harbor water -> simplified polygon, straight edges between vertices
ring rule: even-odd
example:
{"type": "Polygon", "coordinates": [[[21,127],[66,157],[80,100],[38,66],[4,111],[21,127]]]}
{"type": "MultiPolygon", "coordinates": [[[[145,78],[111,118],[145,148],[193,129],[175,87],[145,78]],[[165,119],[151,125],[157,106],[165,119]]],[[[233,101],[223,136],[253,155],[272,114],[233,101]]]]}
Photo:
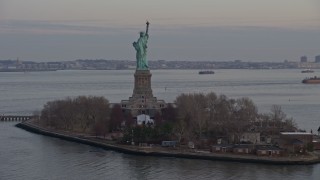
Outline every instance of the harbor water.
{"type": "MultiPolygon", "coordinates": [[[[258,164],[197,160],[137,156],[108,151],[97,148],[30,133],[14,127],[15,122],[0,122],[0,179],[281,179],[317,179],[320,175],[320,165],[296,166],[278,166],[258,164]]],[[[309,131],[317,132],[320,122],[320,84],[314,84],[310,85],[301,83],[307,74],[301,74],[299,69],[275,70],[220,70],[215,70],[215,74],[199,75],[197,70],[151,70],[152,76],[152,87],[154,96],[167,102],[173,102],[179,94],[201,92],[205,93],[214,92],[218,94],[224,94],[231,98],[250,97],[259,108],[259,112],[268,113],[272,105],[280,105],[288,117],[292,117],[300,128],[309,131]]],[[[105,96],[111,103],[118,103],[123,99],[127,99],[132,95],[134,79],[133,74],[135,70],[111,70],[107,71],[64,71],[0,73],[0,114],[11,115],[30,115],[34,112],[40,111],[43,105],[48,101],[81,95],[105,96]]],[[[315,71],[314,75],[320,74],[320,72],[315,71]]]]}

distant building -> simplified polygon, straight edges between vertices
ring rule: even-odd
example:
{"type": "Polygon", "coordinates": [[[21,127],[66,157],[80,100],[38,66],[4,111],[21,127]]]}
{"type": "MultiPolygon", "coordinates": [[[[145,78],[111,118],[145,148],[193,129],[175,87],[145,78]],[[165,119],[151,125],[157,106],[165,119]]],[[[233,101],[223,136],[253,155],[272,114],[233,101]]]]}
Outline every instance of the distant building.
{"type": "Polygon", "coordinates": [[[319,55],[315,57],[315,61],[316,63],[320,63],[320,55],[319,55]]]}
{"type": "Polygon", "coordinates": [[[302,62],[300,63],[307,62],[307,56],[303,56],[300,58],[300,62],[302,62]]]}

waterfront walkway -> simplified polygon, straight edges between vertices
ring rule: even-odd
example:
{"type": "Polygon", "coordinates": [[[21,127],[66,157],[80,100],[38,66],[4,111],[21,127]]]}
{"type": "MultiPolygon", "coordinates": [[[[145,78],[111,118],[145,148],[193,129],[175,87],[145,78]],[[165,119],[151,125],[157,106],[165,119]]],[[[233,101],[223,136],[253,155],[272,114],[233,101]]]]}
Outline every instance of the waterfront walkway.
{"type": "Polygon", "coordinates": [[[114,141],[110,141],[98,138],[91,137],[87,137],[83,135],[76,134],[69,132],[55,130],[42,127],[31,121],[22,122],[18,124],[17,123],[17,127],[24,129],[28,131],[48,136],[59,138],[65,140],[76,142],[106,149],[120,152],[130,154],[147,156],[170,157],[182,158],[197,159],[211,160],[230,161],[250,163],[275,164],[273,165],[303,165],[320,163],[319,154],[311,153],[308,155],[301,156],[281,157],[264,157],[252,155],[225,154],[221,154],[208,152],[202,152],[204,151],[186,149],[157,147],[143,147],[128,145],[124,145],[118,144],[114,141]]]}

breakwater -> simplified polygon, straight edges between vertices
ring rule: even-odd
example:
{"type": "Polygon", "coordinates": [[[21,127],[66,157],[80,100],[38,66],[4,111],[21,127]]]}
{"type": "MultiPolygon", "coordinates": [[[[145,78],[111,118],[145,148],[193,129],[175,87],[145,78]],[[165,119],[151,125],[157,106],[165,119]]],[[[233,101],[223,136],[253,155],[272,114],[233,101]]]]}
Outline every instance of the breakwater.
{"type": "Polygon", "coordinates": [[[87,139],[87,138],[75,135],[56,132],[37,126],[29,122],[21,122],[15,126],[31,132],[70,141],[84,144],[101,148],[107,150],[113,150],[118,152],[136,155],[148,156],[169,157],[181,158],[196,159],[210,160],[219,161],[230,161],[234,162],[255,163],[267,164],[278,165],[308,165],[313,164],[320,163],[320,158],[315,156],[312,158],[305,158],[279,157],[275,158],[244,155],[218,154],[213,153],[193,152],[182,152],[178,150],[173,150],[169,148],[168,150],[159,150],[151,148],[141,148],[137,146],[119,145],[118,144],[114,145],[109,143],[103,142],[98,139],[87,139]]]}

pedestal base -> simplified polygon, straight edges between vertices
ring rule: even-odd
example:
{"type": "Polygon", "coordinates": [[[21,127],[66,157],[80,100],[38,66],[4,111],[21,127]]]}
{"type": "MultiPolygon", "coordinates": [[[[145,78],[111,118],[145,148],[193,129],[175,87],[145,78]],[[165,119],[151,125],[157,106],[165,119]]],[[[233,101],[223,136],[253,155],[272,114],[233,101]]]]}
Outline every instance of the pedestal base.
{"type": "Polygon", "coordinates": [[[140,114],[146,114],[151,116],[152,118],[157,112],[161,113],[161,109],[165,108],[166,107],[166,103],[162,100],[157,100],[157,98],[153,96],[151,85],[151,77],[152,75],[149,70],[136,70],[135,75],[134,73],[135,81],[134,88],[132,97],[129,98],[129,100],[122,100],[121,103],[122,108],[127,112],[131,112],[132,116],[136,116],[140,114]]]}

